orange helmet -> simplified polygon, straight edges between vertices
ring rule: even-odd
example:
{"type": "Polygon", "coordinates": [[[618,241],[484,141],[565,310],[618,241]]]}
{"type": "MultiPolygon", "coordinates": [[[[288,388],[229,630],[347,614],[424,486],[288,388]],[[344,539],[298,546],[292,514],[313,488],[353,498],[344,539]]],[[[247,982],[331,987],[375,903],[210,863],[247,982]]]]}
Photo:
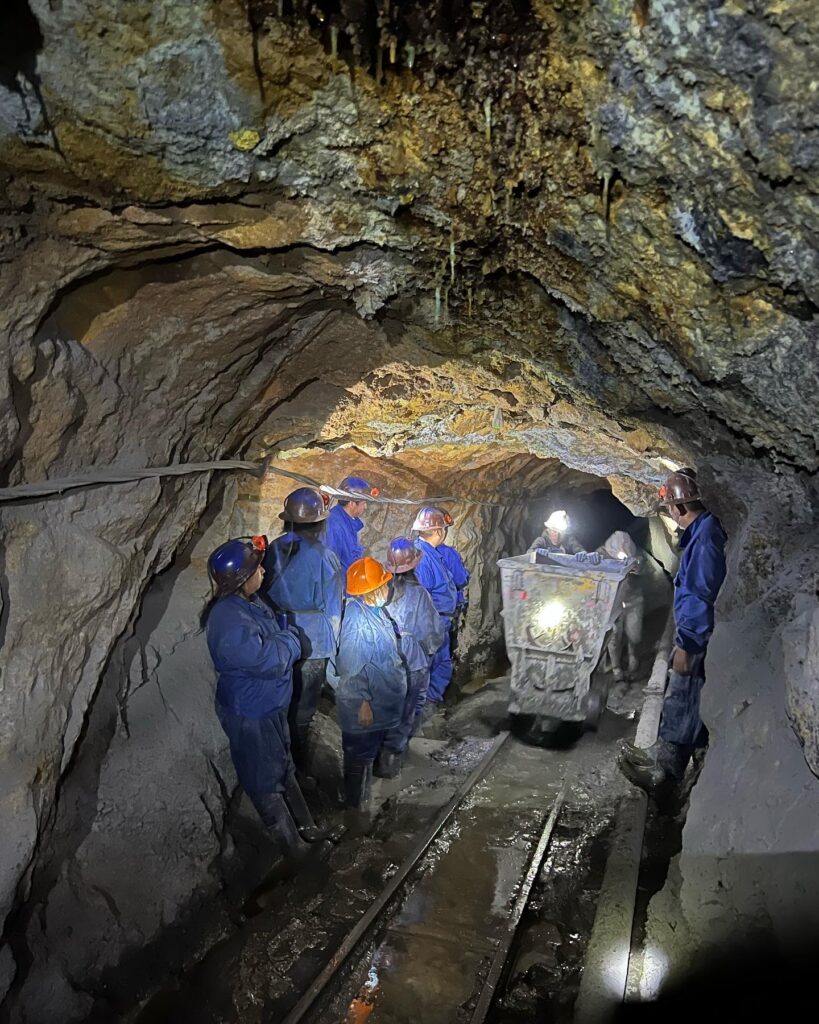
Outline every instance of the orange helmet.
{"type": "Polygon", "coordinates": [[[453,518],[449,513],[435,507],[423,507],[418,512],[411,529],[418,532],[423,532],[436,529],[446,529],[453,524],[453,518]]]}
{"type": "Polygon", "coordinates": [[[360,596],[374,592],[393,578],[393,574],[385,569],[380,563],[371,557],[365,556],[352,564],[347,571],[346,586],[348,594],[355,596],[360,596]]]}
{"type": "Polygon", "coordinates": [[[659,490],[659,505],[665,506],[688,503],[701,500],[700,492],[696,477],[689,468],[672,473],[666,480],[659,490]]]}

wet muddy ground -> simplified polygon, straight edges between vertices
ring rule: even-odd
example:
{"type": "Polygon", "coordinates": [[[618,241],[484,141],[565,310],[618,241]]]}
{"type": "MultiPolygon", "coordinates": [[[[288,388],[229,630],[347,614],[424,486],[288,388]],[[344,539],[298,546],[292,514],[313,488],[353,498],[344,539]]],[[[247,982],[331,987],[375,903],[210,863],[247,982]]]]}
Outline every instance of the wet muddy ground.
{"type": "MultiPolygon", "coordinates": [[[[564,777],[570,778],[567,796],[512,957],[514,968],[495,1017],[496,1021],[569,1020],[586,941],[594,919],[595,902],[621,782],[614,760],[619,739],[633,735],[642,687],[635,683],[625,694],[615,695],[598,732],[567,738],[559,750],[529,746],[512,737],[440,837],[390,913],[388,923],[356,951],[338,983],[308,1019],[329,1024],[348,1022],[352,997],[377,975],[379,999],[366,1012],[372,1024],[423,1020],[448,1024],[468,1018],[523,870],[564,777]]],[[[236,890],[234,907],[223,907],[198,940],[198,949],[158,992],[145,985],[135,1007],[101,999],[90,1020],[186,1024],[273,1024],[284,1017],[413,846],[417,838],[481,760],[499,731],[506,726],[507,680],[498,680],[465,697],[448,716],[446,740],[415,739],[401,781],[375,784],[376,814],[368,835],[345,839],[324,858],[284,882],[273,871],[264,888],[262,912],[245,919],[236,890]]],[[[310,798],[327,808],[327,799],[316,793],[310,798]]]]}

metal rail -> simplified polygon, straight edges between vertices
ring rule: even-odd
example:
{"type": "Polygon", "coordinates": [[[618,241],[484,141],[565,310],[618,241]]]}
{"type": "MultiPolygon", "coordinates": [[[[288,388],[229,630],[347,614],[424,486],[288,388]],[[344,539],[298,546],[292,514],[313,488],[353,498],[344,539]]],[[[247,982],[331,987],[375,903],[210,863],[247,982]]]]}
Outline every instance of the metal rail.
{"type": "Polygon", "coordinates": [[[506,927],[500,938],[491,964],[469,1024],[482,1024],[491,1008],[497,989],[505,970],[510,950],[520,922],[528,904],[532,889],[540,871],[543,860],[550,844],[553,832],[568,789],[568,779],[564,780],[531,858],[506,927]]]}
{"type": "Polygon", "coordinates": [[[297,1024],[301,1022],[350,955],[376,921],[437,837],[452,815],[475,785],[483,776],[510,735],[508,731],[499,734],[488,752],[447,804],[438,814],[429,828],[411,850],[396,873],[345,937],[328,962],[281,1024],[297,1024]]]}

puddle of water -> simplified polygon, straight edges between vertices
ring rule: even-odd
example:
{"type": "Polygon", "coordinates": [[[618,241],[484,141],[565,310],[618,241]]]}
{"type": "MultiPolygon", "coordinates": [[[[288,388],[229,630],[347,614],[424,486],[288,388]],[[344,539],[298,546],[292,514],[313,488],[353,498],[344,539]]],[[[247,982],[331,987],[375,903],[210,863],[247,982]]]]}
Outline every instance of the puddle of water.
{"type": "Polygon", "coordinates": [[[497,938],[505,924],[520,879],[530,855],[534,822],[523,823],[510,817],[508,809],[473,807],[448,831],[428,862],[426,873],[407,898],[369,964],[365,981],[348,1009],[346,1020],[354,1022],[366,1019],[373,1024],[418,1024],[452,1024],[458,1007],[470,1002],[482,962],[492,955],[497,938]]]}

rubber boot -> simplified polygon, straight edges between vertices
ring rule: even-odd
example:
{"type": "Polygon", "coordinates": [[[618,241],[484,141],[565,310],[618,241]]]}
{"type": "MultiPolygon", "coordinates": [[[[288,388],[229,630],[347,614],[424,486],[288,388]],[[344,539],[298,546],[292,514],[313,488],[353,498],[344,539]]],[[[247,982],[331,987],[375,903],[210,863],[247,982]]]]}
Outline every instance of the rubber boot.
{"type": "Polygon", "coordinates": [[[301,789],[295,778],[291,776],[287,781],[285,792],[285,800],[298,830],[300,837],[307,843],[311,844],[326,841],[337,843],[343,834],[344,830],[332,829],[322,829],[316,825],[301,789]]]}
{"type": "Polygon", "coordinates": [[[402,764],[402,754],[382,748],[379,754],[374,767],[373,773],[376,777],[386,779],[394,779],[400,776],[402,764]]]}
{"type": "Polygon", "coordinates": [[[639,659],[635,652],[630,652],[628,659],[628,674],[633,677],[638,673],[639,667],[639,659]]]}
{"type": "Polygon", "coordinates": [[[369,806],[371,782],[373,771],[372,763],[350,765],[344,769],[345,805],[345,823],[351,836],[356,837],[366,834],[370,823],[369,806]]]}
{"type": "Polygon", "coordinates": [[[282,793],[261,794],[252,799],[263,823],[276,840],[286,861],[295,865],[300,864],[309,850],[309,845],[300,835],[296,824],[282,793]]]}

